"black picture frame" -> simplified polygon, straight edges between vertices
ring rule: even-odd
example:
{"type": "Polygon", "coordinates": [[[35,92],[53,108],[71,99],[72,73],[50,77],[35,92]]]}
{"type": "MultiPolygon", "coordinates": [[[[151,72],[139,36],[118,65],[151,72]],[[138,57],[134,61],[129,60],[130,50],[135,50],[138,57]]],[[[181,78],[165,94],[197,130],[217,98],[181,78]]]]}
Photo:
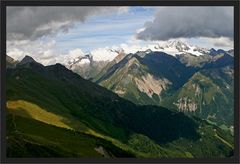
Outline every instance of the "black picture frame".
{"type": "Polygon", "coordinates": [[[19,0],[0,0],[1,6],[1,43],[0,47],[1,53],[1,60],[0,64],[1,68],[1,79],[0,77],[1,85],[1,100],[0,98],[1,104],[1,162],[4,163],[239,163],[239,124],[240,126],[239,117],[240,112],[239,107],[240,102],[239,93],[240,76],[239,72],[240,66],[239,56],[240,52],[239,31],[240,27],[239,26],[239,4],[240,4],[238,0],[213,0],[209,1],[205,0],[200,1],[198,0],[151,0],[147,1],[141,0],[133,0],[129,1],[125,0],[104,0],[100,1],[94,0],[80,0],[71,0],[67,1],[61,0],[50,0],[52,1],[44,0],[39,1],[27,0],[23,1],[19,0]],[[207,158],[202,159],[190,158],[189,159],[183,158],[153,158],[155,159],[147,158],[112,158],[108,159],[82,158],[7,158],[6,155],[6,88],[5,90],[6,84],[5,78],[6,76],[6,6],[230,6],[234,7],[234,75],[234,158],[219,158],[215,159],[211,158],[207,159],[207,158]]]}

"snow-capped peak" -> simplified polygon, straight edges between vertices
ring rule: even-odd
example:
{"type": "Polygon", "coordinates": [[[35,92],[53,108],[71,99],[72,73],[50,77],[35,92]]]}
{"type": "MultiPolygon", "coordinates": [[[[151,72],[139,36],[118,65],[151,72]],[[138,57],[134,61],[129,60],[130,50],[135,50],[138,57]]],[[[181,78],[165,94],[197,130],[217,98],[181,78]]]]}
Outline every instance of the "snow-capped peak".
{"type": "Polygon", "coordinates": [[[119,49],[109,49],[110,52],[117,53],[117,56],[112,60],[115,60],[116,64],[117,63],[124,58],[126,54],[125,55],[125,51],[121,48],[117,48],[119,49]]]}
{"type": "Polygon", "coordinates": [[[89,63],[90,65],[93,61],[93,57],[91,53],[87,54],[83,56],[80,56],[76,58],[69,61],[68,61],[67,65],[71,70],[72,67],[77,65],[80,64],[80,65],[83,64],[89,63]]]}
{"type": "Polygon", "coordinates": [[[187,44],[183,42],[178,40],[173,40],[175,41],[168,41],[166,46],[171,48],[175,48],[180,52],[182,52],[190,49],[188,45],[187,44]]]}
{"type": "Polygon", "coordinates": [[[186,53],[190,53],[194,55],[199,56],[205,54],[209,52],[207,49],[203,48],[201,48],[197,46],[190,45],[182,41],[178,40],[171,40],[162,44],[158,44],[155,48],[166,53],[170,54],[174,56],[178,54],[186,53]]]}
{"type": "Polygon", "coordinates": [[[155,43],[143,46],[139,45],[128,45],[124,44],[110,48],[109,47],[92,50],[90,54],[84,54],[80,49],[75,52],[68,55],[68,59],[67,62],[63,62],[68,66],[79,65],[88,63],[89,64],[93,61],[111,61],[113,60],[118,61],[122,59],[126,54],[132,53],[136,53],[141,52],[141,57],[145,54],[151,53],[153,51],[159,51],[175,56],[179,54],[187,53],[192,54],[198,56],[206,54],[208,54],[210,51],[204,48],[192,45],[189,45],[189,44],[179,40],[170,40],[170,41],[158,43],[155,43]]]}
{"type": "Polygon", "coordinates": [[[147,52],[147,54],[152,52],[152,50],[151,49],[147,49],[145,52],[146,54],[147,52]]]}

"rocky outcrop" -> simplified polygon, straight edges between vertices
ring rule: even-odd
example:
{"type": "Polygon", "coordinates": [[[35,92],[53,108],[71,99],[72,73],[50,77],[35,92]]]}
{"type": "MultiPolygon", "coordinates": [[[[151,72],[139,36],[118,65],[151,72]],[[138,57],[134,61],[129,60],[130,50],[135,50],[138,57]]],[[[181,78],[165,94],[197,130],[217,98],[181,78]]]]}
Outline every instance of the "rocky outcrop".
{"type": "Polygon", "coordinates": [[[93,58],[91,54],[86,54],[88,55],[77,57],[79,58],[72,60],[74,61],[69,61],[68,64],[69,69],[71,69],[77,64],[81,62],[82,60],[87,59],[88,59],[90,64],[92,64],[93,60],[93,58]]]}
{"type": "Polygon", "coordinates": [[[194,96],[192,97],[187,97],[189,96],[179,98],[176,102],[172,103],[177,106],[177,108],[181,111],[188,111],[193,112],[197,110],[198,109],[198,105],[196,101],[198,99],[199,99],[202,93],[201,89],[199,85],[200,84],[194,83],[193,83],[189,89],[193,91],[194,92],[194,96]]]}
{"type": "Polygon", "coordinates": [[[177,102],[174,102],[174,105],[176,105],[180,111],[188,111],[193,112],[197,110],[197,103],[188,97],[183,97],[179,99],[178,98],[177,102]]]}
{"type": "Polygon", "coordinates": [[[152,76],[153,75],[148,74],[147,75],[140,78],[134,78],[134,80],[137,86],[140,91],[146,93],[149,97],[153,97],[152,96],[154,93],[160,96],[160,95],[162,91],[167,89],[168,85],[169,85],[172,83],[166,79],[162,78],[164,79],[157,79],[152,76]]]}

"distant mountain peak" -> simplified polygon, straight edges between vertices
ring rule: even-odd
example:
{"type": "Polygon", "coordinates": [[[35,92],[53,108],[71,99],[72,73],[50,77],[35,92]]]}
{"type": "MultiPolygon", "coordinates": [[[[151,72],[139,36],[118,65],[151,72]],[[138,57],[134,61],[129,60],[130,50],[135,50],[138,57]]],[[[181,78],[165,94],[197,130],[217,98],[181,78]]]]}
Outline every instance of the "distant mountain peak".
{"type": "Polygon", "coordinates": [[[188,44],[187,46],[187,43],[182,42],[184,41],[177,40],[174,40],[172,41],[168,41],[166,45],[168,47],[174,47],[180,51],[181,52],[184,50],[189,50],[190,49],[188,44]]]}
{"type": "Polygon", "coordinates": [[[19,61],[15,60],[11,57],[7,55],[6,56],[6,64],[7,68],[14,68],[18,62],[19,61]]]}
{"type": "Polygon", "coordinates": [[[17,64],[21,65],[29,63],[37,63],[33,58],[27,55],[17,64]]]}
{"type": "Polygon", "coordinates": [[[59,63],[57,63],[56,62],[55,67],[61,68],[65,68],[63,69],[67,68],[63,65],[59,63]]]}
{"type": "Polygon", "coordinates": [[[233,56],[233,50],[231,51],[226,51],[222,49],[219,49],[217,50],[213,48],[211,48],[210,51],[209,55],[210,54],[211,56],[215,56],[220,54],[224,55],[228,55],[233,56]]]}
{"type": "Polygon", "coordinates": [[[116,63],[117,63],[123,59],[126,55],[124,50],[122,49],[115,50],[111,49],[109,49],[109,51],[114,52],[118,54],[114,59],[116,63]]]}
{"type": "Polygon", "coordinates": [[[88,63],[92,64],[93,60],[93,57],[91,53],[90,53],[88,54],[87,54],[83,56],[79,56],[78,58],[68,61],[68,66],[70,69],[75,66],[79,64],[83,64],[82,61],[84,61],[84,63],[88,63]]]}
{"type": "Polygon", "coordinates": [[[15,60],[11,57],[7,55],[6,56],[6,61],[9,63],[14,63],[18,61],[15,60]]]}
{"type": "Polygon", "coordinates": [[[213,47],[212,49],[211,47],[210,52],[216,52],[216,51],[213,47]]]}
{"type": "Polygon", "coordinates": [[[118,48],[120,49],[109,49],[110,52],[116,52],[118,54],[123,54],[124,53],[124,49],[122,48],[118,48]]]}
{"type": "Polygon", "coordinates": [[[233,57],[234,55],[234,51],[235,50],[231,49],[227,51],[228,54],[233,57]]]}
{"type": "Polygon", "coordinates": [[[148,49],[144,52],[149,53],[153,52],[152,51],[151,49],[148,49]]]}
{"type": "Polygon", "coordinates": [[[164,43],[160,44],[159,43],[156,47],[155,45],[155,49],[162,51],[171,55],[176,56],[178,54],[187,53],[192,54],[198,56],[203,55],[209,53],[209,51],[207,49],[203,48],[193,45],[189,45],[189,44],[184,42],[180,40],[171,40],[164,43]]]}

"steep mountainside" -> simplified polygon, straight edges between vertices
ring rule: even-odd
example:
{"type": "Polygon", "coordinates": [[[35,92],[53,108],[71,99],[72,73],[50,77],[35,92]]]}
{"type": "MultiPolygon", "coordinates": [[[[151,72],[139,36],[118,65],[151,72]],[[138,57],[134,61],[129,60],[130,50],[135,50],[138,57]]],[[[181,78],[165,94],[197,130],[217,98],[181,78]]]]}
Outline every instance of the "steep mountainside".
{"type": "Polygon", "coordinates": [[[14,68],[18,62],[19,61],[14,60],[14,59],[7,55],[6,56],[6,67],[9,68],[14,68]]]}
{"type": "Polygon", "coordinates": [[[189,66],[197,68],[210,68],[223,67],[229,65],[233,65],[233,56],[231,55],[231,51],[230,53],[223,50],[219,50],[211,49],[210,53],[205,55],[198,56],[191,54],[187,53],[183,53],[178,55],[176,55],[176,57],[179,61],[187,66],[189,66]]]}
{"type": "Polygon", "coordinates": [[[186,112],[202,118],[220,124],[218,125],[225,124],[229,126],[233,125],[233,114],[234,110],[233,109],[234,105],[233,90],[233,69],[231,66],[227,66],[220,69],[219,68],[209,69],[205,69],[198,72],[193,75],[186,84],[182,87],[170,98],[170,102],[166,97],[164,106],[172,108],[176,108],[180,111],[186,112]]]}
{"type": "Polygon", "coordinates": [[[117,50],[113,51],[116,52],[118,54],[113,60],[108,62],[105,67],[102,68],[98,74],[94,77],[93,77],[92,81],[95,82],[98,80],[108,72],[111,67],[121,61],[126,55],[123,50],[119,51],[115,51],[117,50]]]}
{"type": "Polygon", "coordinates": [[[84,78],[85,79],[90,79],[90,80],[97,76],[106,65],[107,65],[108,61],[94,61],[92,55],[90,54],[86,54],[88,55],[81,56],[77,58],[71,60],[64,64],[67,68],[78,74],[84,78]]]}
{"type": "Polygon", "coordinates": [[[7,123],[7,156],[10,157],[48,157],[48,158],[53,157],[111,157],[135,157],[135,155],[127,151],[121,149],[110,142],[95,136],[69,129],[62,128],[39,121],[25,117],[20,116],[14,112],[11,111],[12,114],[8,114],[7,123]]]}
{"type": "Polygon", "coordinates": [[[91,62],[87,63],[76,64],[70,68],[71,70],[80,75],[85,79],[87,79],[91,80],[95,77],[98,76],[101,71],[108,63],[107,61],[93,61],[90,63],[91,62]]]}
{"type": "Polygon", "coordinates": [[[202,55],[198,56],[191,54],[184,53],[174,56],[161,52],[154,52],[150,50],[145,51],[141,51],[134,54],[129,54],[116,64],[114,64],[110,67],[104,68],[105,72],[96,82],[110,90],[112,90],[120,96],[137,104],[143,104],[148,105],[152,104],[161,106],[163,105],[168,108],[177,109],[184,112],[191,111],[189,114],[193,114],[201,118],[210,120],[220,124],[226,124],[229,126],[233,125],[233,57],[226,52],[224,54],[220,49],[213,54],[213,53],[202,55]],[[205,90],[210,89],[209,94],[208,92],[204,93],[205,99],[209,99],[204,101],[200,100],[200,97],[194,97],[194,102],[188,98],[192,95],[199,94],[194,92],[203,92],[200,86],[204,86],[205,90]],[[186,106],[186,102],[189,102],[189,107],[186,106]],[[226,91],[226,84],[228,85],[228,89],[226,91]],[[206,79],[203,85],[203,79],[206,79]],[[177,95],[181,92],[180,97],[177,95]],[[224,113],[229,110],[228,114],[224,113]],[[184,107],[181,105],[185,104],[184,107]]]}
{"type": "MultiPolygon", "coordinates": [[[[64,65],[68,68],[79,74],[81,76],[86,79],[91,79],[89,80],[95,81],[105,74],[110,67],[117,63],[121,60],[129,53],[127,49],[125,53],[125,51],[122,47],[117,49],[110,49],[106,52],[104,52],[109,54],[107,55],[117,55],[117,56],[114,60],[110,61],[100,61],[96,61],[94,60],[92,55],[88,54],[84,55],[82,54],[78,57],[72,58],[74,59],[68,59],[70,60],[62,65],[64,65]]],[[[196,56],[201,56],[211,53],[209,52],[211,51],[201,47],[190,45],[181,41],[177,40],[172,40],[162,44],[158,44],[139,48],[138,53],[141,51],[154,51],[166,53],[171,55],[175,57],[175,56],[189,54],[196,56]]],[[[137,53],[137,48],[136,50],[131,53],[137,53]]],[[[218,52],[217,50],[214,51],[218,52]]]]}
{"type": "Polygon", "coordinates": [[[172,91],[177,89],[185,83],[190,76],[194,73],[195,69],[191,67],[187,67],[176,59],[175,57],[169,55],[162,52],[154,52],[149,50],[144,52],[140,51],[135,54],[129,54],[116,64],[113,65],[109,68],[105,68],[105,74],[99,78],[96,82],[105,87],[113,91],[119,95],[138,104],[151,104],[160,105],[162,97],[168,95],[172,91]]]}
{"type": "Polygon", "coordinates": [[[133,156],[144,157],[221,157],[232,156],[233,150],[232,143],[233,145],[232,137],[228,131],[224,131],[215,126],[203,121],[185,116],[183,113],[169,110],[165,108],[154,106],[138,106],[130,102],[119,97],[115,94],[81,77],[59,64],[45,67],[33,60],[29,60],[25,64],[18,64],[16,68],[7,70],[7,98],[8,120],[8,133],[7,137],[8,145],[8,157],[23,157],[32,156],[45,157],[49,156],[64,157],[128,157],[133,156]],[[82,138],[82,140],[75,139],[82,138]]]}

